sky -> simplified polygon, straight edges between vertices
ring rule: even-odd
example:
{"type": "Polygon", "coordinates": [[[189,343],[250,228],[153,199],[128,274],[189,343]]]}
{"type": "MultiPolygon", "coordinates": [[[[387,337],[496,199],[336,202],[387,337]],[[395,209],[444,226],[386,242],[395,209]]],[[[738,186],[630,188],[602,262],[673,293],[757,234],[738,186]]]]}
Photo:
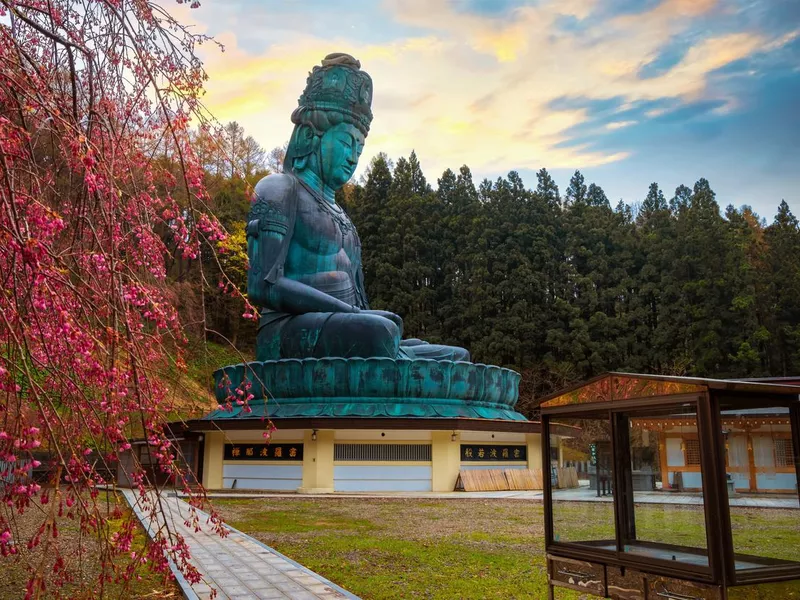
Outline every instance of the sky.
{"type": "Polygon", "coordinates": [[[329,52],[347,52],[359,59],[374,81],[373,121],[359,169],[362,173],[372,156],[383,151],[395,160],[415,150],[428,180],[434,185],[445,169],[469,165],[476,181],[518,171],[529,188],[536,185],[535,171],[545,166],[564,192],[575,169],[603,188],[611,201],[640,202],[652,181],[658,183],[668,199],[680,183],[690,186],[702,176],[709,180],[721,205],[749,205],[770,223],[782,198],[800,215],[800,0],[224,0],[203,0],[198,10],[179,5],[172,13],[223,44],[224,52],[207,43],[199,51],[209,76],[205,104],[221,122],[236,120],[266,149],[286,143],[292,130],[290,118],[309,71],[329,52]]]}

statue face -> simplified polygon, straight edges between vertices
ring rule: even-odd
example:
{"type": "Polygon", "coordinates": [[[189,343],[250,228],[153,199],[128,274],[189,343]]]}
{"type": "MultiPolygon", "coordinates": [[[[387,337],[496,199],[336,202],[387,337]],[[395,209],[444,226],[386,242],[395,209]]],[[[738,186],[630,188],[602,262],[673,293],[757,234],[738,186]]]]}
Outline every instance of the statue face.
{"type": "Polygon", "coordinates": [[[321,166],[321,177],[326,184],[335,189],[341,188],[352,176],[357,166],[359,158],[363,149],[365,140],[361,132],[353,125],[342,123],[330,129],[323,134],[320,144],[321,166]]]}

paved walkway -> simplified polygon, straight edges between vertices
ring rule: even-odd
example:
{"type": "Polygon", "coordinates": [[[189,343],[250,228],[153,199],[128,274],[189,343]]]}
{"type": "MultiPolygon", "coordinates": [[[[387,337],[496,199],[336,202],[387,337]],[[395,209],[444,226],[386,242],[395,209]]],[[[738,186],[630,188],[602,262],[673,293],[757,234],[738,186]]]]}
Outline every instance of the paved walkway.
{"type": "MultiPolygon", "coordinates": [[[[729,505],[735,507],[747,507],[793,509],[800,509],[800,501],[797,495],[756,495],[738,494],[730,498],[729,505]]],[[[644,504],[697,505],[703,505],[703,494],[699,493],[650,491],[651,492],[637,491],[634,494],[634,502],[644,504]]],[[[556,490],[553,498],[563,501],[612,502],[612,496],[609,495],[598,497],[596,490],[585,487],[556,490]]]]}
{"type": "MultiPolygon", "coordinates": [[[[512,491],[460,492],[362,492],[358,493],[350,492],[340,492],[320,494],[300,494],[293,492],[262,492],[255,490],[238,492],[218,491],[208,492],[207,497],[212,498],[295,498],[303,499],[318,498],[403,499],[411,498],[416,499],[484,499],[488,498],[503,499],[518,499],[541,500],[543,493],[539,491],[512,491]]],[[[184,493],[179,493],[179,497],[185,497],[184,493]]]]}
{"type": "MultiPolygon", "coordinates": [[[[209,498],[369,498],[392,499],[414,498],[419,499],[499,499],[542,500],[543,493],[539,491],[498,491],[476,492],[411,492],[381,493],[359,493],[307,494],[256,492],[228,492],[221,491],[208,493],[209,498]]],[[[795,509],[800,508],[798,497],[793,495],[752,495],[738,494],[730,500],[730,506],[749,507],[795,509]]],[[[669,504],[702,505],[702,493],[655,492],[635,492],[634,501],[643,504],[669,504]]],[[[556,490],[554,495],[556,499],[564,501],[612,502],[612,495],[597,497],[596,492],[584,486],[580,488],[556,490]]]]}
{"type": "Polygon", "coordinates": [[[165,514],[158,514],[158,522],[154,523],[149,514],[141,509],[138,495],[131,490],[123,490],[124,496],[150,535],[167,521],[171,527],[185,538],[190,547],[192,564],[204,575],[204,582],[190,586],[171,561],[170,565],[186,598],[190,600],[205,600],[211,597],[212,588],[216,589],[218,600],[341,600],[345,599],[358,600],[357,597],[271,548],[231,527],[226,526],[231,532],[224,538],[212,532],[210,526],[206,525],[207,515],[199,510],[200,525],[204,530],[197,532],[183,524],[191,512],[189,505],[168,492],[162,495],[161,503],[165,514]]]}

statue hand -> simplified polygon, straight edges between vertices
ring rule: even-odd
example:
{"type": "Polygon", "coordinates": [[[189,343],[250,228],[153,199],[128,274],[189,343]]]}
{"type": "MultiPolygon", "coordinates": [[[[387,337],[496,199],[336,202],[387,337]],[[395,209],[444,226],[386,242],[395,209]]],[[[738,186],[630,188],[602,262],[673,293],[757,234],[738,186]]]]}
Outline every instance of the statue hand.
{"type": "Polygon", "coordinates": [[[388,311],[376,310],[364,310],[360,312],[368,314],[372,314],[377,315],[390,320],[396,324],[400,331],[401,338],[402,338],[403,328],[403,322],[402,318],[398,315],[394,313],[388,311]]]}

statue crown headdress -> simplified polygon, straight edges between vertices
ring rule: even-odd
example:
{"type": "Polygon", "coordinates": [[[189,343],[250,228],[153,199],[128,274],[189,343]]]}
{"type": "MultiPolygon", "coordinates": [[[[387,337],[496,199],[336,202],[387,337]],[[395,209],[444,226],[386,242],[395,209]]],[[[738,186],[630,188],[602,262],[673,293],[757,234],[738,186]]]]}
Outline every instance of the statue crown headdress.
{"type": "Polygon", "coordinates": [[[371,76],[360,69],[360,62],[348,54],[342,53],[332,53],[323,58],[321,66],[315,66],[309,74],[306,87],[298,102],[298,107],[292,115],[292,122],[299,123],[302,112],[317,110],[338,112],[344,116],[347,121],[358,127],[366,137],[373,117],[371,107],[373,88],[371,76]]]}

